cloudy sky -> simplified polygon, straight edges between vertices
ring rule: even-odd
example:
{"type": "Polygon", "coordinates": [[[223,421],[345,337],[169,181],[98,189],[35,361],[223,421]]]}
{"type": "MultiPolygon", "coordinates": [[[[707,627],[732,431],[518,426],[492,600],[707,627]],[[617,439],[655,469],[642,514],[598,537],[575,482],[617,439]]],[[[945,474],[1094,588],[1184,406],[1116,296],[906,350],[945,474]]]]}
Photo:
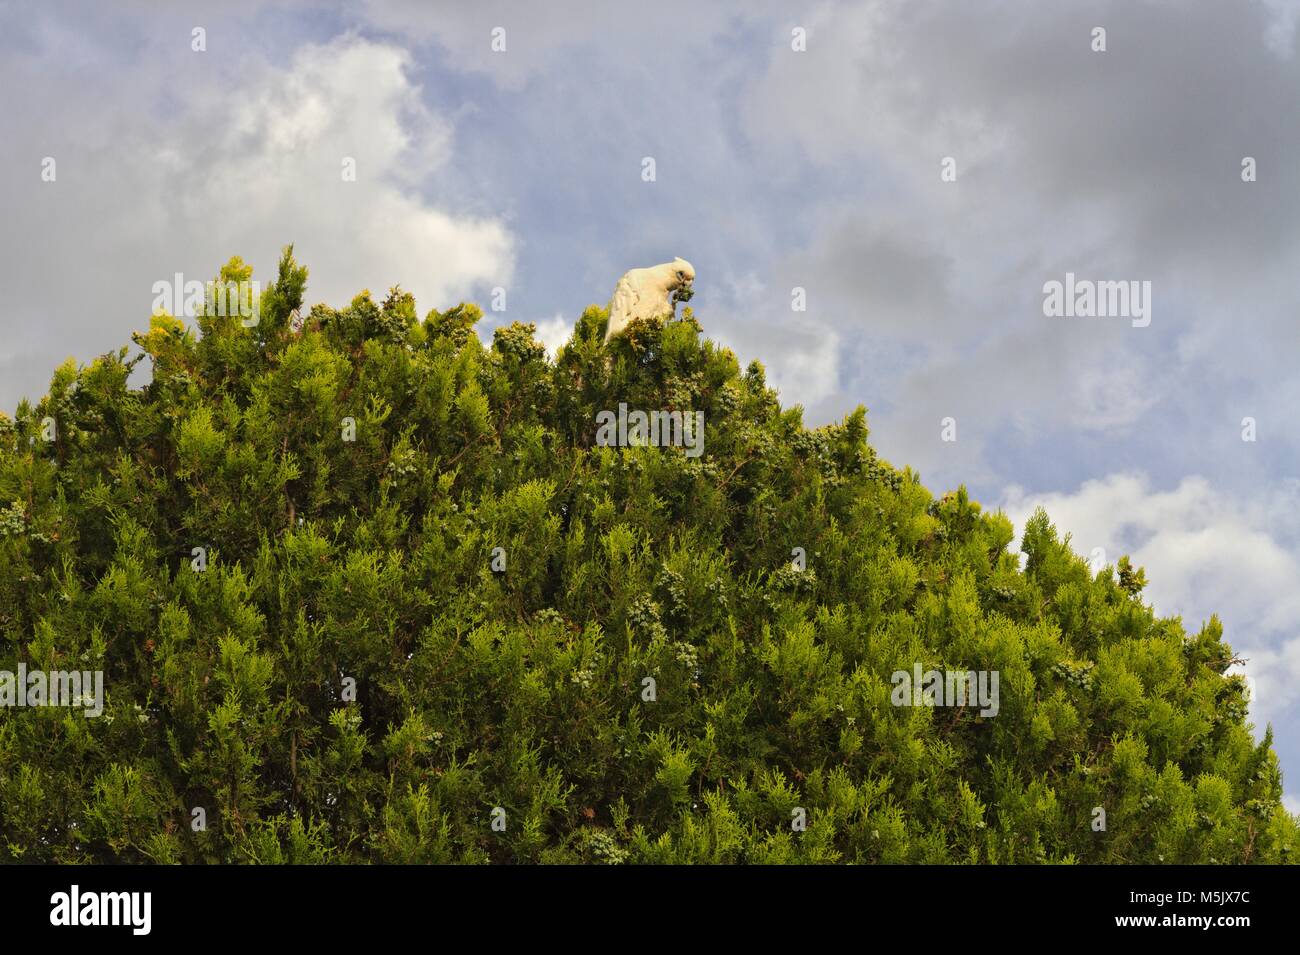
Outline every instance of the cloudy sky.
{"type": "Polygon", "coordinates": [[[1022,522],[1041,502],[1081,553],[1129,554],[1148,570],[1150,600],[1193,630],[1217,611],[1254,684],[1253,718],[1276,726],[1292,810],[1300,810],[1300,328],[1300,0],[1063,2],[1033,0],[696,3],[440,2],[11,3],[0,0],[0,289],[0,409],[44,393],[52,368],[69,355],[85,363],[146,325],[156,282],[179,273],[202,281],[236,253],[269,281],[281,246],[292,241],[312,274],[307,299],[342,305],[361,289],[410,288],[422,311],[507,289],[507,309],[483,325],[533,320],[551,345],[563,340],[586,304],[605,302],[622,271],[683,256],[698,270],[695,308],[708,334],[768,367],[770,380],[817,425],[866,404],[875,446],[896,465],[912,464],[936,492],[965,483],[978,499],[1022,522]],[[1151,282],[1150,320],[1045,316],[1043,285],[1070,272],[1085,280],[1151,282]],[[791,310],[793,288],[806,289],[807,311],[791,310]],[[643,181],[643,159],[654,157],[655,181],[643,181]],[[355,161],[356,182],[341,177],[345,158],[355,161]],[[1254,159],[1255,181],[1243,181],[1244,158],[1254,159]],[[950,416],[958,440],[942,440],[950,416]],[[1241,440],[1249,416],[1257,440],[1241,440]]]}

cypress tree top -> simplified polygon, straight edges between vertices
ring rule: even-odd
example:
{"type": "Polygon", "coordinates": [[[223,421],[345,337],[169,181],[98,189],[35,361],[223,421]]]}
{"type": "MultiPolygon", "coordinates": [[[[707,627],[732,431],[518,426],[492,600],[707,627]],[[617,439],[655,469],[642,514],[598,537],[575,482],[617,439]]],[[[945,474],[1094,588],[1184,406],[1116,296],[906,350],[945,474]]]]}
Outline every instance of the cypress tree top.
{"type": "MultiPolygon", "coordinates": [[[[861,406],[837,424],[812,430],[766,386],[763,369],[704,339],[688,307],[679,322],[640,321],[605,346],[606,310],[589,307],[553,361],[526,324],[499,328],[486,348],[473,329],[482,312],[468,303],[418,319],[413,297],[395,288],[379,303],[364,291],[345,308],[302,308],[307,275],[287,248],[251,328],[233,314],[199,317],[197,332],[164,313],[122,351],[56,370],[47,396],[0,420],[0,672],[102,674],[102,715],[71,705],[0,705],[0,856],[9,861],[300,862],[1283,862],[1295,855],[1298,822],[1284,810],[1270,731],[1256,744],[1246,721],[1245,688],[1216,618],[1193,634],[1143,604],[1144,575],[1125,560],[1094,575],[1040,511],[1024,529],[1022,570],[1010,520],[971,501],[964,488],[938,498],[873,452],[861,406]],[[670,428],[702,419],[702,450],[636,433],[631,410],[670,428]],[[598,416],[627,409],[621,441],[597,441],[598,416]]],[[[249,269],[233,259],[221,281],[247,281],[249,269]]]]}

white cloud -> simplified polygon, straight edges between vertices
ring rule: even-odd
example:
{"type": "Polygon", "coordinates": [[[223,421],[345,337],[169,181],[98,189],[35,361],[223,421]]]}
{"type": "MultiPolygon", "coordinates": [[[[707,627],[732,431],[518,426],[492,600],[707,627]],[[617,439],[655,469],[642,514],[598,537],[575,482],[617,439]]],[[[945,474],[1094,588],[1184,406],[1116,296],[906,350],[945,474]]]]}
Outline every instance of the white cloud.
{"type": "Polygon", "coordinates": [[[536,337],[545,347],[548,355],[554,358],[560,347],[567,342],[573,331],[573,325],[560,314],[556,314],[553,318],[536,322],[537,330],[536,337]]]}
{"type": "Polygon", "coordinates": [[[839,336],[824,326],[810,325],[797,328],[775,329],[771,346],[761,351],[751,348],[755,354],[780,356],[769,372],[769,382],[780,394],[785,403],[798,403],[807,406],[821,402],[839,387],[839,336]]]}
{"type": "MultiPolygon", "coordinates": [[[[293,243],[298,260],[310,268],[307,301],[344,305],[364,287],[380,296],[396,283],[414,293],[421,311],[471,297],[476,289],[510,283],[516,244],[503,220],[466,213],[458,197],[428,197],[439,183],[435,176],[455,161],[451,126],[425,108],[405,50],[347,34],[323,45],[304,45],[282,66],[249,56],[223,76],[201,72],[173,111],[122,113],[111,123],[100,123],[55,76],[23,102],[11,122],[14,134],[37,141],[58,158],[58,181],[39,184],[31,157],[0,159],[10,189],[4,198],[9,222],[2,239],[9,313],[47,316],[17,338],[14,359],[5,363],[0,402],[11,407],[21,395],[40,395],[54,363],[28,357],[68,347],[81,362],[119,345],[148,321],[154,282],[180,272],[188,279],[209,279],[231,255],[241,255],[263,283],[272,281],[281,245],[293,243]],[[51,142],[41,132],[42,95],[60,103],[67,131],[51,142]],[[356,162],[356,182],[343,181],[344,157],[356,162]],[[114,290],[97,298],[91,290],[114,290]]],[[[19,79],[29,67],[16,62],[0,69],[19,79]]],[[[170,81],[164,70],[151,74],[161,91],[170,81]]]]}
{"type": "Polygon", "coordinates": [[[708,334],[719,344],[732,350],[743,368],[750,360],[758,359],[765,367],[769,385],[778,391],[784,405],[800,404],[808,409],[835,394],[839,384],[840,339],[836,333],[819,322],[807,319],[803,313],[788,312],[790,319],[777,321],[738,317],[757,314],[757,308],[751,311],[741,306],[730,312],[734,318],[722,327],[709,330],[708,334]]]}
{"type": "MultiPolygon", "coordinates": [[[[230,98],[229,111],[216,119],[219,128],[228,128],[243,148],[209,157],[198,144],[181,157],[195,219],[210,217],[231,222],[224,240],[233,247],[296,239],[298,257],[313,269],[309,298],[345,302],[365,285],[379,293],[398,283],[414,293],[421,309],[443,305],[484,284],[507,284],[512,270],[513,242],[502,222],[456,214],[434,206],[420,195],[420,187],[453,157],[449,125],[426,110],[408,74],[409,55],[400,48],[346,36],[327,44],[302,47],[286,71],[266,70],[255,85],[230,98]],[[356,182],[343,181],[344,158],[356,160],[356,182]]],[[[189,117],[191,127],[213,122],[212,115],[189,117]]],[[[274,255],[274,249],[259,248],[261,255],[274,255]]]]}

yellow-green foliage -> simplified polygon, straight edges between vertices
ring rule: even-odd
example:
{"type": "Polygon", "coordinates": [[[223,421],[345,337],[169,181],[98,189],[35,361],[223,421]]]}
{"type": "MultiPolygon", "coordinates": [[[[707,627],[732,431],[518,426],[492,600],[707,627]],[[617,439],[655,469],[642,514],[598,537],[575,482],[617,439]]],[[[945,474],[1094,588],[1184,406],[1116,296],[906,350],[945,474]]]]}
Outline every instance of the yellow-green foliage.
{"type": "MultiPolygon", "coordinates": [[[[831,427],[805,429],[799,408],[782,409],[757,361],[742,371],[731,353],[702,338],[694,318],[639,324],[605,348],[603,309],[589,308],[554,361],[524,324],[500,329],[486,348],[473,330],[483,313],[467,303],[418,319],[413,298],[395,288],[380,304],[363,292],[346,309],[302,308],[307,275],[287,249],[256,326],[210,317],[195,330],[159,315],[128,350],[57,370],[47,398],[0,419],[0,667],[103,669],[108,692],[103,717],[57,708],[0,709],[0,857],[20,861],[293,862],[970,862],[1279,862],[1295,855],[1298,823],[1280,807],[1281,782],[1269,735],[1255,744],[1218,620],[1191,635],[1142,604],[1143,573],[1125,562],[1094,577],[1040,512],[1025,532],[1026,570],[1008,549],[1014,529],[959,491],[938,498],[870,449],[864,408],[831,427]],[[594,446],[597,412],[629,408],[705,412],[705,453],[693,459],[680,448],[594,446]],[[1000,710],[893,706],[890,674],[914,668],[999,671],[1000,710]],[[56,441],[41,440],[44,417],[57,420],[56,441]]],[[[222,276],[248,279],[248,267],[233,259],[222,276]]]]}

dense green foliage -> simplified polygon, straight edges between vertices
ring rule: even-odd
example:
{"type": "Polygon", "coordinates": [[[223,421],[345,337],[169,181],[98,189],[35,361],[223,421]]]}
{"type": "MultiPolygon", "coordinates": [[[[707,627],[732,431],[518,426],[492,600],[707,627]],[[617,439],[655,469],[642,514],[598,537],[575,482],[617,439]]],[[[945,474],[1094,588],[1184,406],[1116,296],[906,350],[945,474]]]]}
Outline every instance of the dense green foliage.
{"type": "MultiPolygon", "coordinates": [[[[1280,807],[1280,774],[1269,736],[1255,745],[1246,721],[1244,688],[1215,619],[1193,635],[1143,605],[1141,573],[1123,562],[1094,576],[1040,512],[1023,535],[1024,570],[1006,516],[986,513],[961,490],[938,499],[869,448],[864,410],[813,431],[765,385],[763,370],[702,339],[695,318],[643,323],[604,348],[605,310],[589,307],[553,362],[525,324],[498,329],[488,349],[473,330],[481,311],[467,303],[419,320],[412,297],[394,289],[381,304],[364,292],[342,310],[314,306],[300,334],[289,329],[308,277],[287,252],[253,329],[232,318],[200,317],[198,334],[161,315],[130,349],[56,371],[46,398],[0,421],[0,668],[103,669],[108,703],[99,719],[68,708],[0,709],[0,857],[19,861],[294,862],[1278,862],[1295,855],[1298,822],[1280,807]],[[703,410],[705,454],[693,459],[677,448],[595,446],[595,414],[624,402],[632,408],[703,410]],[[916,665],[1000,672],[1001,710],[892,706],[890,674],[916,665]],[[153,380],[135,388],[127,377],[147,355],[153,380]]],[[[233,259],[222,278],[247,278],[249,270],[233,259]]]]}

